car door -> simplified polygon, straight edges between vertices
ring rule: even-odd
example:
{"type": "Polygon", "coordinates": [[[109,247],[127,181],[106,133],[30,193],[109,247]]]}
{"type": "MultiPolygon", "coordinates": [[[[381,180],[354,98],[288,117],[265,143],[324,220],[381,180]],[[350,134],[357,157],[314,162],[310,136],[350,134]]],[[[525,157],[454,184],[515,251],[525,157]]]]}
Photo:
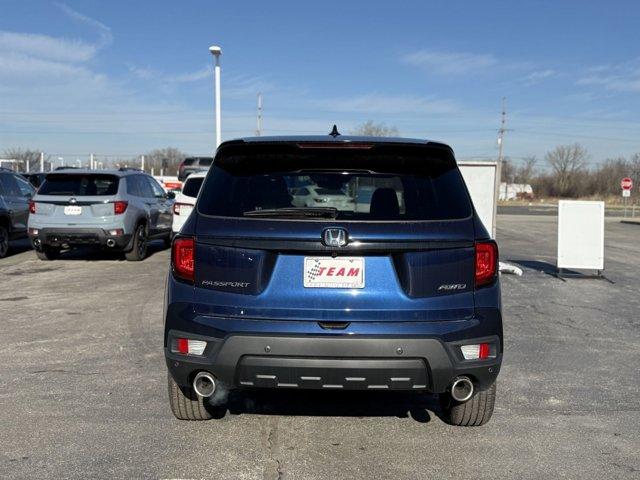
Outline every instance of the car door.
{"type": "Polygon", "coordinates": [[[20,232],[24,233],[26,231],[29,212],[29,207],[28,203],[33,195],[34,190],[27,181],[22,179],[18,176],[13,174],[2,174],[0,178],[1,189],[3,193],[4,200],[12,222],[12,230],[15,232],[20,232]]]}
{"type": "Polygon", "coordinates": [[[159,213],[153,190],[151,186],[144,175],[135,175],[133,177],[139,197],[144,204],[148,220],[148,226],[149,234],[152,235],[156,234],[158,230],[158,221],[159,213]]]}
{"type": "Polygon", "coordinates": [[[172,212],[173,200],[168,198],[167,194],[160,184],[152,177],[145,177],[149,184],[151,189],[152,189],[158,213],[157,223],[156,223],[158,232],[165,232],[171,230],[172,220],[172,212]]]}

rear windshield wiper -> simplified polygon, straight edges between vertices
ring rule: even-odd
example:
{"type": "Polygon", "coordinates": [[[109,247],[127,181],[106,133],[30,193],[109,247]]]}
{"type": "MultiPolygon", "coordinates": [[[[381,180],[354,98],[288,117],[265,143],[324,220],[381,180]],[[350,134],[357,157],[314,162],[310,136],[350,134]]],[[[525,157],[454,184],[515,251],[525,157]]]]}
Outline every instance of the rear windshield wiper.
{"type": "Polygon", "coordinates": [[[243,216],[258,217],[274,217],[297,218],[303,217],[322,218],[336,218],[338,212],[337,208],[331,207],[287,207],[283,208],[262,209],[243,212],[243,216]]]}

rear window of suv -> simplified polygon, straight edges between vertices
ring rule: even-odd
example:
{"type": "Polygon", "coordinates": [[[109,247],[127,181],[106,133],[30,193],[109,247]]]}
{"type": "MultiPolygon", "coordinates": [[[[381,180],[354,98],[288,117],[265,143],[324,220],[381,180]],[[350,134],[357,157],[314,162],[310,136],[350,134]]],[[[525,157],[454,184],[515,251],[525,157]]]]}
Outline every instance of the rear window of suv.
{"type": "Polygon", "coordinates": [[[210,216],[277,218],[286,213],[288,219],[295,215],[289,209],[299,209],[301,220],[317,218],[326,213],[331,213],[331,218],[346,221],[419,221],[461,219],[471,216],[471,203],[463,180],[450,150],[420,145],[377,144],[360,148],[300,148],[295,144],[275,144],[231,145],[221,150],[203,187],[198,205],[198,212],[210,216]],[[312,187],[316,194],[309,195],[306,187],[312,187]]]}
{"type": "Polygon", "coordinates": [[[56,174],[54,173],[47,176],[45,181],[38,191],[39,195],[80,196],[110,196],[118,193],[119,176],[105,174],[56,174]]]}
{"type": "Polygon", "coordinates": [[[202,184],[204,180],[204,177],[200,177],[192,178],[188,177],[183,187],[182,192],[184,195],[195,198],[197,197],[202,184]]]}
{"type": "Polygon", "coordinates": [[[213,162],[213,158],[205,157],[201,157],[200,159],[199,157],[198,164],[200,166],[209,167],[213,162]]]}

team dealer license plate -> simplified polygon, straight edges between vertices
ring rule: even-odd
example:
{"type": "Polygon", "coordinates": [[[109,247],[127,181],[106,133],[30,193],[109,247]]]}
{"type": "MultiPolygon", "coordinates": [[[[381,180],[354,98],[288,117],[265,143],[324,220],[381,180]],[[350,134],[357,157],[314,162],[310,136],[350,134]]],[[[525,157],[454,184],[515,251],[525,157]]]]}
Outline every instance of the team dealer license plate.
{"type": "Polygon", "coordinates": [[[304,287],[309,288],[364,288],[365,284],[365,260],[361,257],[304,257],[304,287]]]}
{"type": "Polygon", "coordinates": [[[83,207],[74,205],[64,206],[64,214],[67,215],[81,215],[82,213],[82,208],[83,207]]]}

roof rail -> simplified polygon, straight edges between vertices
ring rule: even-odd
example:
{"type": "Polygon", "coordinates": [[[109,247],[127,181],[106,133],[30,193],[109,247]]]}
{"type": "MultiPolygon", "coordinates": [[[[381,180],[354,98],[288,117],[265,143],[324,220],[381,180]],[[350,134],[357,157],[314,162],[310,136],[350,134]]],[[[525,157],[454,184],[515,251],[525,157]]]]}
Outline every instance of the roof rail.
{"type": "Polygon", "coordinates": [[[137,171],[142,172],[144,171],[138,168],[128,167],[121,167],[117,169],[119,170],[118,171],[124,172],[127,171],[137,171]]]}

